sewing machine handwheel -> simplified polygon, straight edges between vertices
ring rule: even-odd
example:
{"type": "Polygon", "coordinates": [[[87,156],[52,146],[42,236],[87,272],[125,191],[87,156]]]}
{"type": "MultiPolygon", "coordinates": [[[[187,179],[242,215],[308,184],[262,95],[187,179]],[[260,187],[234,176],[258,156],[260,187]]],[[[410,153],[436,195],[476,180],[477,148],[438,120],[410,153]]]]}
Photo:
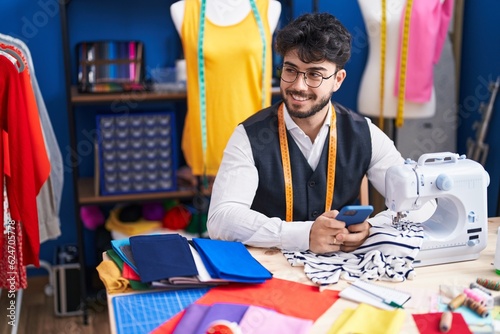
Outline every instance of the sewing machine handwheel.
{"type": "Polygon", "coordinates": [[[436,185],[439,190],[448,191],[453,187],[454,183],[453,179],[451,178],[446,174],[439,174],[436,180],[436,185]]]}

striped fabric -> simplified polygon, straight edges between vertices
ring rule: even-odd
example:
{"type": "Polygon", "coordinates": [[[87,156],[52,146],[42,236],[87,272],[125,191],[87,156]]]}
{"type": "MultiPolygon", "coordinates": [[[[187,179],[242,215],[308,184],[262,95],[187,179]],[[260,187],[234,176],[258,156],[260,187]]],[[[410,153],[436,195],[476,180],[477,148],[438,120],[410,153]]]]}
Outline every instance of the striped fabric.
{"type": "Polygon", "coordinates": [[[401,222],[397,227],[389,224],[371,227],[369,238],[357,250],[347,253],[341,251],[325,254],[318,254],[308,251],[302,252],[282,251],[285,257],[292,266],[304,266],[305,275],[318,285],[336,284],[340,278],[350,281],[360,278],[366,280],[379,280],[399,282],[409,279],[413,279],[414,274],[413,262],[422,244],[424,234],[422,224],[407,222],[401,222]]]}

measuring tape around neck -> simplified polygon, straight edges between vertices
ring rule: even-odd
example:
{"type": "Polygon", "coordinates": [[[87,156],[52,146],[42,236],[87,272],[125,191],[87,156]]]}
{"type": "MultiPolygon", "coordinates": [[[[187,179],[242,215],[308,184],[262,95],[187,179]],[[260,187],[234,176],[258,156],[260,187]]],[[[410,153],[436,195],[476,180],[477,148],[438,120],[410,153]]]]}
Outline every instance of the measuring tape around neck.
{"type": "MultiPolygon", "coordinates": [[[[283,104],[281,104],[278,110],[278,126],[280,146],[280,151],[282,160],[285,188],[285,200],[286,206],[285,219],[288,223],[293,221],[293,187],[290,158],[288,147],[287,132],[284,117],[284,111],[283,104]]],[[[336,115],[335,109],[332,104],[330,111],[331,113],[329,135],[328,160],[326,192],[325,199],[325,212],[331,210],[333,200],[335,181],[336,160],[337,148],[337,138],[336,115]]]]}
{"type": "MultiPolygon", "coordinates": [[[[207,0],[201,0],[200,15],[198,35],[197,55],[198,65],[199,102],[200,104],[200,121],[202,144],[202,148],[204,176],[206,175],[207,147],[207,137],[206,114],[206,87],[205,72],[203,48],[205,33],[206,1],[207,0]]],[[[267,55],[266,38],[262,20],[256,5],[255,0],[250,0],[251,8],[257,23],[262,43],[262,71],[261,75],[262,79],[262,88],[261,92],[262,96],[262,107],[266,106],[265,105],[266,59],[267,55]]]]}

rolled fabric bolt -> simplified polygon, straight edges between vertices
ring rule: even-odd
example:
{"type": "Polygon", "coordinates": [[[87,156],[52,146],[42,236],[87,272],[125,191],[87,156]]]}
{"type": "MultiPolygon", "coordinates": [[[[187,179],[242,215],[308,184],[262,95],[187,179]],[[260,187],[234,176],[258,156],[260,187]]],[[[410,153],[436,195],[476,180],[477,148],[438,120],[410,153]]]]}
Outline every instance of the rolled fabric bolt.
{"type": "Polygon", "coordinates": [[[481,278],[477,278],[476,281],[476,283],[486,288],[491,290],[500,291],[500,282],[481,278]]]}
{"type": "Polygon", "coordinates": [[[471,282],[469,288],[472,289],[478,289],[482,291],[491,296],[492,295],[491,291],[475,282],[471,282]]]}
{"type": "Polygon", "coordinates": [[[448,305],[448,309],[451,311],[453,311],[463,305],[467,297],[465,293],[461,293],[451,300],[449,304],[448,305]]]}
{"type": "Polygon", "coordinates": [[[453,314],[451,311],[444,311],[442,314],[441,319],[439,324],[439,328],[440,332],[448,332],[451,328],[452,324],[453,314]]]}
{"type": "Polygon", "coordinates": [[[464,305],[479,315],[484,318],[488,317],[489,313],[488,309],[483,305],[469,298],[466,298],[464,302],[464,305]]]}

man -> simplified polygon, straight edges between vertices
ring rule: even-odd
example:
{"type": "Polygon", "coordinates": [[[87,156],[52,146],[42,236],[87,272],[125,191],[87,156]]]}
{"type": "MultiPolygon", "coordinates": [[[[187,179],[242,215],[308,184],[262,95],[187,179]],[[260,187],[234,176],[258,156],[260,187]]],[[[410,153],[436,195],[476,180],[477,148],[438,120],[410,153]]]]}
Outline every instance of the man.
{"type": "Polygon", "coordinates": [[[376,224],[378,219],[391,219],[387,212],[362,223],[345,227],[345,223],[334,219],[341,207],[355,203],[359,195],[361,180],[365,174],[379,192],[384,195],[386,169],[404,162],[391,140],[369,120],[331,100],[332,94],[339,89],[346,76],[344,66],[351,56],[351,36],[344,26],[332,15],[324,13],[302,15],[278,32],[276,38],[276,51],[284,57],[281,72],[280,90],[283,101],[261,111],[247,119],[236,128],[225,149],[223,159],[214,183],[208,217],[207,227],[210,238],[239,241],[255,247],[276,247],[280,249],[302,251],[308,250],[320,254],[338,251],[352,252],[368,237],[371,224],[376,224]]]}

